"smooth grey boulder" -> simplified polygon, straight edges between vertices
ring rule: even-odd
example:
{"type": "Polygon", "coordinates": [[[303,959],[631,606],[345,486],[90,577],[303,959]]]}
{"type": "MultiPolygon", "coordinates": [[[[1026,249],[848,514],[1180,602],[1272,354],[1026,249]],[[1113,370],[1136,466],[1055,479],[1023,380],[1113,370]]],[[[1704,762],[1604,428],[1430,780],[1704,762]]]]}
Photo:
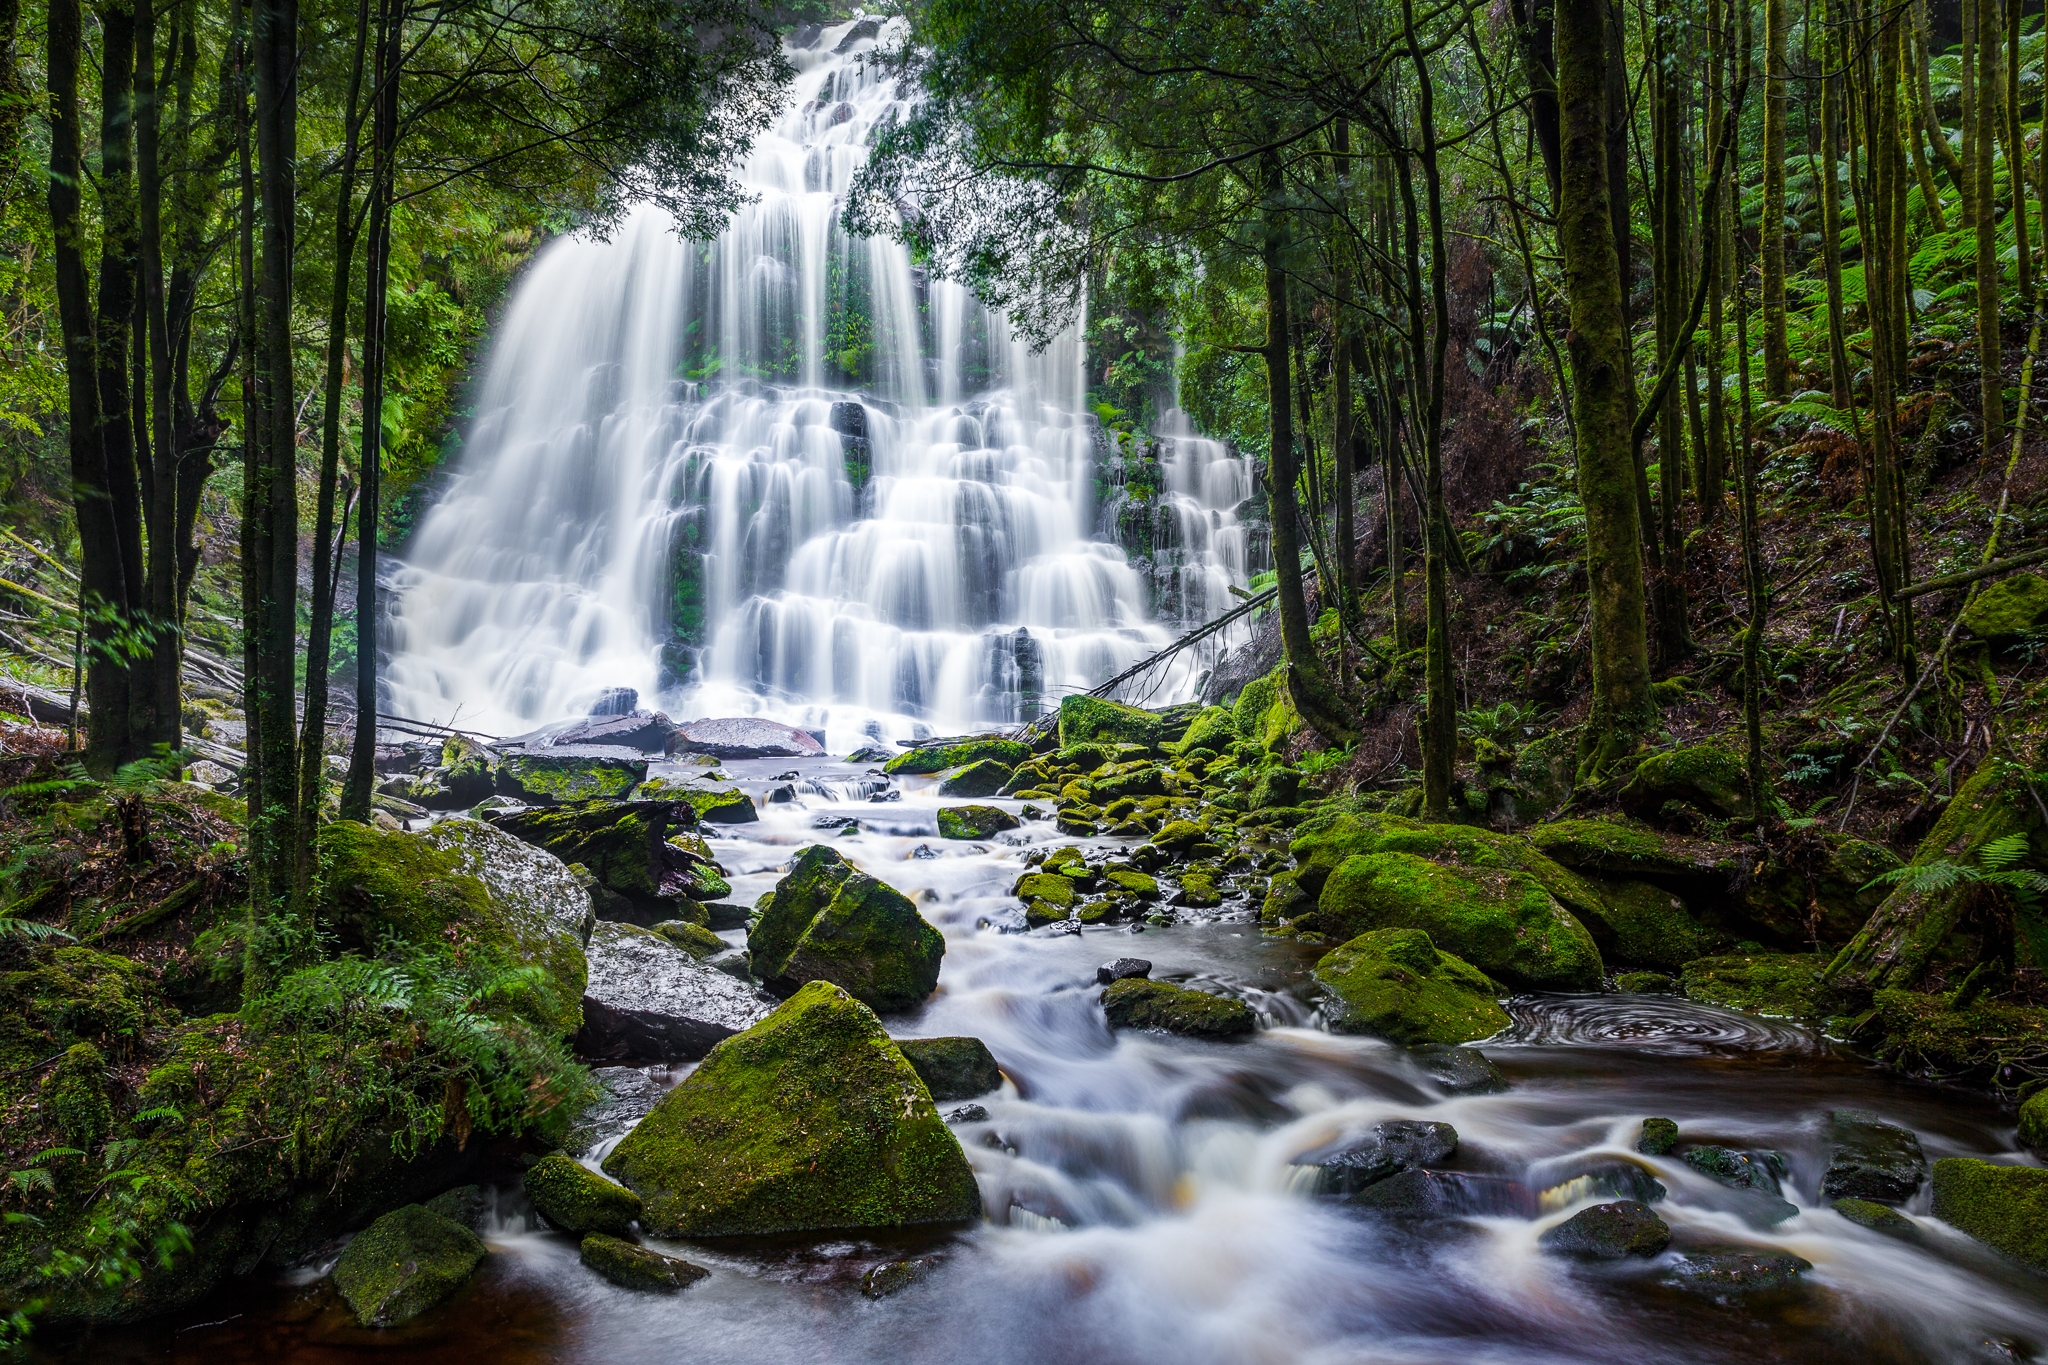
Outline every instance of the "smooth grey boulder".
{"type": "Polygon", "coordinates": [[[823,756],[826,750],[810,732],[762,718],[714,718],[691,721],[678,726],[670,742],[670,752],[704,754],[723,759],[788,758],[823,756]]]}
{"type": "Polygon", "coordinates": [[[1409,1219],[1436,1219],[1475,1216],[1532,1216],[1536,1210],[1533,1194],[1524,1184],[1503,1177],[1419,1169],[1409,1169],[1374,1183],[1350,1199],[1350,1205],[1390,1217],[1409,1219]]]}
{"type": "Polygon", "coordinates": [[[656,933],[630,925],[603,921],[594,928],[587,948],[588,982],[583,999],[583,1024],[575,1043],[580,1056],[601,1062],[662,1061],[700,1058],[723,1039],[750,1027],[771,1014],[777,1002],[749,985],[702,962],[656,933]]]}
{"type": "Polygon", "coordinates": [[[1475,1048],[1464,1046],[1431,1045],[1411,1048],[1409,1054],[1428,1077],[1450,1095],[1503,1093],[1510,1088],[1509,1082],[1490,1058],[1475,1048]]]}
{"type": "Polygon", "coordinates": [[[546,746],[596,746],[625,748],[645,753],[664,753],[677,728],[665,713],[640,710],[629,710],[623,713],[595,714],[547,737],[546,746]]]}

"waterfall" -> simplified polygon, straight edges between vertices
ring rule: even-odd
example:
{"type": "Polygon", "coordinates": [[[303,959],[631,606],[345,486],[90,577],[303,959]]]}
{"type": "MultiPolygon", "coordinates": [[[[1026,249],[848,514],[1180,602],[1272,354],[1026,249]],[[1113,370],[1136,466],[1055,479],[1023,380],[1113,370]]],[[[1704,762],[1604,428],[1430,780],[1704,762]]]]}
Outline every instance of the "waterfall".
{"type": "MultiPolygon", "coordinates": [[[[1213,616],[1245,573],[1244,535],[1231,509],[1250,492],[1249,465],[1179,423],[1163,431],[1158,523],[1173,552],[1167,593],[1109,539],[1095,538],[1098,474],[1114,446],[1088,412],[1079,327],[1035,352],[959,285],[929,278],[895,240],[847,238],[837,219],[871,136],[904,112],[895,79],[873,55],[891,28],[868,19],[802,32],[788,50],[798,72],[789,109],[756,146],[740,178],[755,198],[714,242],[683,241],[664,212],[643,206],[608,240],[573,235],[548,245],[514,293],[488,359],[463,453],[396,572],[387,615],[386,703],[393,713],[509,734],[583,711],[603,687],[630,686],[672,715],[765,714],[827,730],[842,749],[866,733],[950,732],[1029,718],[1067,692],[1087,689],[1170,641],[1175,623],[1213,616]]],[[[1176,677],[1156,700],[1191,693],[1193,677],[1176,677]]]]}

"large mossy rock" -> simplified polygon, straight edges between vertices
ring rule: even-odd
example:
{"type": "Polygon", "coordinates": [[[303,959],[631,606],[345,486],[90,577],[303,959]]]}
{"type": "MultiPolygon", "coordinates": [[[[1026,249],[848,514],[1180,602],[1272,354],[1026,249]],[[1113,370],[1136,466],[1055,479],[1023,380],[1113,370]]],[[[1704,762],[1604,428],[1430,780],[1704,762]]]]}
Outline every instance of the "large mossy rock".
{"type": "Polygon", "coordinates": [[[1997,1164],[1970,1158],[1942,1158],[1933,1167],[1933,1215],[2035,1270],[2048,1272],[2048,1169],[1997,1164]]]}
{"type": "Polygon", "coordinates": [[[1744,849],[1736,844],[1659,831],[1634,822],[1594,819],[1573,819],[1537,825],[1527,832],[1528,843],[1560,865],[1583,873],[1671,885],[1675,889],[1723,892],[1744,868],[1744,849]]]}
{"type": "Polygon", "coordinates": [[[2018,1116],[2017,1136],[2020,1143],[2041,1155],[2048,1155],[2048,1087],[2037,1091],[2021,1105],[2018,1116]]]}
{"type": "Polygon", "coordinates": [[[500,761],[496,769],[496,793],[532,804],[551,804],[564,801],[619,800],[647,779],[647,760],[608,756],[536,753],[509,755],[500,761]]]}
{"type": "Polygon", "coordinates": [[[836,986],[819,980],[802,988],[766,1021],[720,1045],[629,1134],[604,1162],[605,1170],[642,1196],[647,1230],[661,1237],[703,1237],[843,1229],[873,1229],[970,1220],[981,1212],[978,1186],[958,1142],[940,1117],[923,1082],[868,1008],[836,986]]]}
{"type": "Polygon", "coordinates": [[[350,1241],[332,1271],[335,1286],[362,1326],[387,1327],[401,1325],[447,1299],[469,1279],[486,1252],[482,1241],[469,1229],[413,1203],[383,1216],[350,1241]]]}
{"type": "Polygon", "coordinates": [[[969,764],[945,777],[939,784],[939,795],[946,797],[980,797],[997,795],[1007,783],[1013,770],[1011,766],[992,759],[984,759],[969,764]]]}
{"type": "Polygon", "coordinates": [[[683,902],[716,899],[730,890],[713,863],[669,842],[671,835],[693,830],[697,823],[696,812],[686,801],[638,800],[618,802],[588,801],[520,811],[493,812],[489,823],[521,840],[551,852],[564,863],[584,866],[611,895],[622,899],[630,911],[606,916],[650,923],[678,916],[683,902]]]}
{"type": "Polygon", "coordinates": [[[1997,644],[2005,644],[2048,626],[2048,577],[2030,573],[2016,575],[1982,588],[1963,613],[1962,623],[1975,637],[1997,644]]]}
{"type": "Polygon", "coordinates": [[[943,1037],[899,1041],[898,1046],[937,1102],[969,1099],[986,1094],[1002,1085],[1002,1075],[991,1052],[978,1037],[943,1037]]]}
{"type": "Polygon", "coordinates": [[[945,948],[943,936],[920,916],[912,902],[894,888],[852,867],[830,846],[812,845],[797,856],[788,875],[774,888],[767,910],[749,931],[748,944],[754,973],[775,988],[789,990],[811,981],[832,982],[875,1010],[912,1009],[929,997],[936,985],[945,948]]]}
{"type": "Polygon", "coordinates": [[[753,800],[747,793],[731,786],[712,784],[679,783],[664,786],[660,793],[663,797],[686,802],[695,812],[700,823],[721,824],[744,824],[759,821],[758,810],[753,800]]]}
{"type": "Polygon", "coordinates": [[[1232,711],[1220,706],[1210,706],[1197,713],[1175,748],[1179,753],[1190,753],[1199,749],[1207,749],[1220,753],[1234,745],[1241,738],[1232,711]]]}
{"type": "Polygon", "coordinates": [[[1620,794],[1624,805],[1644,815],[1655,816],[1669,802],[1679,802],[1712,816],[1730,818],[1750,813],[1745,760],[1732,750],[1715,744],[1700,744],[1654,753],[1643,759],[1620,794]]]}
{"type": "Polygon", "coordinates": [[[1112,1027],[1163,1031],[1196,1038],[1219,1039],[1246,1036],[1256,1030],[1257,1017],[1245,1002],[1189,988],[1133,976],[1113,981],[1104,991],[1103,1002],[1106,1018],[1112,1027]]]}
{"type": "Polygon", "coordinates": [[[690,1262],[666,1256],[613,1235],[592,1232],[581,1239],[578,1256],[583,1265],[618,1287],[641,1292],[675,1293],[710,1275],[709,1271],[690,1262]]]}
{"type": "Polygon", "coordinates": [[[540,967],[551,989],[525,993],[521,1010],[534,1022],[567,1035],[577,1030],[587,973],[583,944],[595,919],[590,894],[559,859],[482,822],[449,818],[415,834],[386,831],[355,822],[337,821],[321,827],[318,846],[322,891],[320,917],[343,945],[372,951],[383,936],[393,934],[411,943],[466,944],[501,957],[509,966],[540,967]]]}
{"type": "Polygon", "coordinates": [[[1414,929],[1380,929],[1363,934],[1321,958],[1313,976],[1329,993],[1322,1010],[1332,1032],[1373,1035],[1404,1044],[1458,1044],[1491,1036],[1510,1026],[1510,1017],[1497,1001],[1498,988],[1483,973],[1456,957],[1438,950],[1426,932],[1414,929]]]}
{"type": "Polygon", "coordinates": [[[942,807],[937,814],[938,833],[944,838],[960,840],[989,839],[1000,833],[1019,828],[1021,822],[1016,816],[999,807],[982,804],[942,807]]]}
{"type": "Polygon", "coordinates": [[[1162,745],[1167,727],[1167,719],[1156,713],[1081,694],[1071,694],[1062,699],[1059,712],[1059,741],[1063,748],[1085,743],[1136,744],[1154,750],[1162,745]]]}
{"type": "Polygon", "coordinates": [[[929,775],[986,761],[1012,768],[1029,758],[1029,747],[1025,743],[997,736],[983,736],[947,744],[930,744],[911,749],[889,760],[884,766],[884,772],[893,775],[929,775]]]}
{"type": "Polygon", "coordinates": [[[1682,992],[1690,999],[1708,1004],[1783,1017],[1813,1017],[1823,1013],[1824,987],[1821,977],[1827,961],[1824,956],[1795,954],[1740,954],[1706,958],[1684,964],[1681,974],[1682,992]]]}
{"type": "Polygon", "coordinates": [[[545,1156],[525,1173],[522,1186],[538,1212],[557,1227],[577,1235],[598,1231],[617,1236],[629,1235],[634,1221],[640,1217],[643,1202],[634,1192],[594,1172],[559,1151],[545,1156]]]}
{"type": "Polygon", "coordinates": [[[1579,915],[1610,964],[1675,970],[1687,962],[1710,955],[1734,942],[1733,934],[1700,921],[1688,908],[1685,900],[1667,888],[1647,882],[1588,877],[1586,881],[1599,893],[1599,902],[1579,915]]]}
{"type": "Polygon", "coordinates": [[[1434,944],[1496,978],[1516,985],[1548,990],[1598,990],[1604,972],[1598,948],[1584,926],[1532,877],[1525,873],[1495,868],[1447,867],[1406,852],[1384,852],[1349,857],[1329,876],[1313,913],[1296,918],[1297,926],[1347,941],[1376,928],[1424,929],[1434,944]]]}
{"type": "Polygon", "coordinates": [[[1843,943],[1855,935],[1886,898],[1890,885],[1874,881],[1900,867],[1900,858],[1879,845],[1832,831],[1812,831],[1789,865],[1774,862],[1741,886],[1740,901],[1743,917],[1762,939],[1788,945],[1814,942],[1843,943]]]}

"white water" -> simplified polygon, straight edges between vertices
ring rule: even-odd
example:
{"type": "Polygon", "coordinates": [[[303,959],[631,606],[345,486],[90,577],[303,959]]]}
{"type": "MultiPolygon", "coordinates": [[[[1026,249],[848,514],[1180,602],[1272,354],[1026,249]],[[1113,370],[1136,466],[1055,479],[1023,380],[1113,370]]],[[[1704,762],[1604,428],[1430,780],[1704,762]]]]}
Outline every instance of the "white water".
{"type": "MultiPolygon", "coordinates": [[[[833,747],[851,747],[872,721],[894,738],[921,721],[941,733],[1024,718],[1038,702],[1092,686],[1166,643],[1176,631],[1152,620],[1147,581],[1117,546],[1095,539],[1097,458],[1113,448],[1085,407],[1084,347],[1073,329],[1036,354],[956,284],[927,280],[896,241],[846,238],[837,219],[872,134],[903,109],[867,38],[843,23],[791,56],[799,71],[788,112],[757,145],[740,179],[758,197],[714,243],[680,241],[664,213],[641,208],[608,243],[574,236],[548,246],[516,292],[495,342],[456,476],[420,524],[390,606],[387,704],[394,713],[508,734],[581,712],[602,687],[629,686],[676,717],[761,713],[829,730],[833,747]],[[851,402],[862,406],[872,478],[863,485],[842,434],[851,402]],[[680,628],[670,589],[677,564],[690,582],[680,628]]],[[[1231,509],[1250,493],[1250,465],[1181,424],[1162,431],[1159,598],[1177,623],[1213,617],[1246,574],[1244,533],[1231,509]]],[[[1186,695],[1198,679],[1185,667],[1150,694],[1155,702],[1186,695]]]]}

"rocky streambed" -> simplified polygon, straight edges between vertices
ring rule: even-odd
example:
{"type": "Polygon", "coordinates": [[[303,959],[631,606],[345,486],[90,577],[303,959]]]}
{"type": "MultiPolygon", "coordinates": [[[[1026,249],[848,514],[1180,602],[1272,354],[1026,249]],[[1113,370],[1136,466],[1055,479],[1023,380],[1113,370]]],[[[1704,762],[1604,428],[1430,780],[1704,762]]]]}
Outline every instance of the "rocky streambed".
{"type": "MultiPolygon", "coordinates": [[[[1453,857],[1401,822],[1344,822],[1352,846],[1322,854],[1301,806],[1205,801],[1198,772],[1105,742],[1103,754],[913,758],[882,774],[879,756],[652,760],[625,802],[479,811],[529,844],[551,837],[597,906],[579,1044],[605,1091],[549,1162],[430,1204],[459,1288],[398,1327],[368,1327],[337,1287],[376,1245],[367,1234],[277,1277],[246,1279],[161,1322],[38,1345],[50,1359],[331,1359],[510,1360],[1821,1361],[2026,1360],[2048,1348],[2048,1279],[1978,1238],[2015,1204],[1975,1163],[2027,1167],[2011,1115],[1986,1098],[1889,1075],[1813,1026],[1667,994],[1685,983],[1763,991],[1741,956],[1711,969],[1634,960],[1651,991],[1618,992],[1584,921],[1567,911],[1550,944],[1472,936],[1478,966],[1444,946],[1469,928],[1470,885],[1425,883],[1413,923],[1337,939],[1325,918],[1412,893],[1371,891],[1376,878],[1479,880],[1481,904],[1532,912],[1487,879],[1485,831],[1453,857]],[[709,1097],[758,1087],[787,1130],[822,1143],[808,1171],[734,1145],[709,1097]],[[917,1196],[868,1228],[846,1192],[885,1187],[917,1196]],[[1005,786],[1090,763],[1092,789],[1005,786]],[[744,798],[756,819],[694,818],[703,789],[728,813],[744,798]],[[848,1122],[879,1093],[895,1108],[848,1122]]],[[[1727,935],[1703,896],[1643,902],[1677,932],[1727,935]]],[[[1583,856],[1556,889],[1606,906],[1620,877],[1583,856]]]]}

